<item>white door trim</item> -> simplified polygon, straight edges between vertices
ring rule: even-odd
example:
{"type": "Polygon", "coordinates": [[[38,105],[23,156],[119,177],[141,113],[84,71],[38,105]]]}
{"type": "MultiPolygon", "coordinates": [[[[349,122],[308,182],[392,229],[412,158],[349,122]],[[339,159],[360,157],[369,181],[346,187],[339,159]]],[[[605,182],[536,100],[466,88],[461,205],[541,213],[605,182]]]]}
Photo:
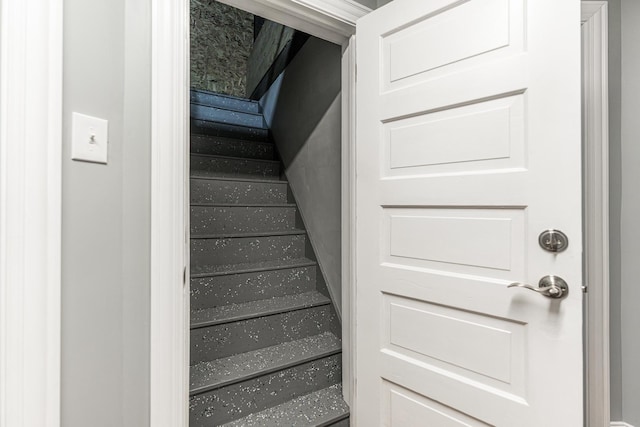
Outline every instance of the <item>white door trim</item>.
{"type": "Polygon", "coordinates": [[[342,244],[342,342],[343,394],[346,402],[351,406],[351,423],[356,426],[354,414],[356,402],[355,393],[356,389],[355,385],[356,349],[355,343],[356,329],[355,315],[356,311],[356,285],[355,271],[356,249],[355,245],[356,237],[356,231],[355,222],[356,218],[355,203],[356,169],[355,165],[356,157],[356,149],[355,144],[356,128],[355,124],[356,116],[356,49],[355,36],[351,36],[349,40],[343,44],[341,94],[342,92],[342,154],[341,160],[342,182],[342,217],[341,222],[342,244]]]}
{"type": "MultiPolygon", "coordinates": [[[[188,426],[189,302],[188,169],[189,65],[189,0],[157,0],[153,3],[152,18],[152,166],[151,189],[151,333],[150,412],[151,426],[160,427],[188,426]]],[[[284,24],[344,47],[343,74],[343,105],[351,106],[343,109],[343,154],[354,156],[352,121],[354,116],[353,81],[349,76],[355,77],[354,55],[350,38],[355,32],[355,21],[371,10],[350,0],[221,0],[227,4],[284,24]]],[[[352,167],[353,157],[342,163],[342,200],[349,202],[343,205],[343,253],[352,254],[352,225],[355,221],[352,167]]],[[[354,387],[349,387],[355,377],[351,366],[354,316],[350,301],[356,301],[348,298],[342,307],[343,330],[343,348],[345,397],[350,404],[354,387]]],[[[343,266],[343,292],[353,293],[354,285],[350,262],[343,266]]]]}
{"type": "Polygon", "coordinates": [[[352,0],[218,0],[221,2],[299,30],[328,41],[342,45],[355,33],[355,23],[358,18],[370,12],[370,9],[352,0]]]}
{"type": "Polygon", "coordinates": [[[585,336],[587,425],[594,426],[607,425],[610,421],[609,321],[609,210],[608,99],[608,40],[607,1],[583,1],[581,22],[583,31],[583,120],[584,162],[584,206],[585,282],[587,286],[585,336]]]}
{"type": "Polygon", "coordinates": [[[189,312],[188,259],[188,216],[186,212],[188,205],[188,129],[189,101],[188,97],[189,73],[189,1],[156,0],[152,4],[152,46],[151,203],[151,283],[150,402],[150,426],[188,426],[189,312]]]}
{"type": "Polygon", "coordinates": [[[60,423],[61,230],[61,196],[63,27],[62,0],[0,0],[0,315],[0,427],[58,427],[60,423]]]}

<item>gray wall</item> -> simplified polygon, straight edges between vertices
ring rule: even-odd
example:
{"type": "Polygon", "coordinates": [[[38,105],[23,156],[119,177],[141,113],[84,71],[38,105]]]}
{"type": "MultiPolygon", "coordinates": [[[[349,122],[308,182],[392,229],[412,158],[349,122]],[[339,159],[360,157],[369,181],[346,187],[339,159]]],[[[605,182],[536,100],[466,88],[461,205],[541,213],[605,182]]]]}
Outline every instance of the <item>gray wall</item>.
{"type": "Polygon", "coordinates": [[[271,67],[280,53],[286,48],[288,43],[292,41],[295,31],[294,29],[272,21],[266,20],[253,44],[248,60],[246,70],[246,92],[245,96],[249,98],[260,83],[271,67]]]}
{"type": "Polygon", "coordinates": [[[150,118],[150,0],[64,0],[64,109],[62,276],[62,425],[66,427],[105,426],[145,426],[149,424],[149,318],[150,118]],[[109,119],[109,164],[103,165],[70,161],[70,128],[72,111],[109,119]]]}
{"type": "Polygon", "coordinates": [[[640,137],[640,125],[637,117],[640,112],[640,3],[636,0],[621,0],[621,169],[621,196],[620,243],[621,259],[620,322],[621,326],[622,410],[623,420],[635,426],[640,426],[640,341],[639,337],[640,325],[640,222],[640,195],[637,190],[640,179],[640,145],[638,141],[640,137]]]}
{"type": "Polygon", "coordinates": [[[287,177],[297,202],[330,292],[338,312],[341,308],[341,152],[341,47],[312,37],[305,44],[294,59],[261,100],[267,121],[270,125],[274,140],[285,165],[287,177]]]}

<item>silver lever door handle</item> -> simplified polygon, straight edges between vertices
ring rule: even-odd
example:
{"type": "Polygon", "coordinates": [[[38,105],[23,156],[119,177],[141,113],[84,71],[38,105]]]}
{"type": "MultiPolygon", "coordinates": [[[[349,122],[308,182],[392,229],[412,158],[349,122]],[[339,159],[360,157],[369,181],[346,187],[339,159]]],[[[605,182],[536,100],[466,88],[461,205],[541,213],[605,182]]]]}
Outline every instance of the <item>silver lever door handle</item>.
{"type": "Polygon", "coordinates": [[[541,278],[537,288],[527,284],[516,282],[508,285],[508,288],[517,287],[524,288],[538,293],[546,297],[554,299],[560,299],[565,297],[568,295],[569,289],[567,284],[560,276],[548,275],[541,278]]]}

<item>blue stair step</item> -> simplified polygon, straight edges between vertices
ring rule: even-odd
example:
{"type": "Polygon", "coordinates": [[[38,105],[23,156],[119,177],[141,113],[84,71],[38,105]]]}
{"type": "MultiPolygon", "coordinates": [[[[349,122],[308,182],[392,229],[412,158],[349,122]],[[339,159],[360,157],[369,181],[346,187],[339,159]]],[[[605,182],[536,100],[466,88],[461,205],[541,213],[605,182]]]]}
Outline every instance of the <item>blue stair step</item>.
{"type": "Polygon", "coordinates": [[[261,113],[252,113],[228,110],[227,109],[192,103],[190,106],[190,115],[193,120],[199,120],[246,127],[251,128],[267,129],[267,126],[261,113]]]}
{"type": "Polygon", "coordinates": [[[257,114],[261,113],[261,108],[258,101],[247,99],[196,89],[191,89],[190,94],[190,102],[192,103],[205,105],[213,107],[221,108],[233,111],[243,112],[257,114]]]}

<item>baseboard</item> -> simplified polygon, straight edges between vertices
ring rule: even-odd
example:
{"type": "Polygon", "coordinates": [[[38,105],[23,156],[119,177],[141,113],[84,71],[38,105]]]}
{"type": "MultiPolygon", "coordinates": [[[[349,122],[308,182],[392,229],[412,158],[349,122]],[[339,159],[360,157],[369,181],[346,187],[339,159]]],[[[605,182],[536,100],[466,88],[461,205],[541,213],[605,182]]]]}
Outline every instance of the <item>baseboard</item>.
{"type": "Polygon", "coordinates": [[[613,421],[610,423],[610,427],[633,427],[633,426],[625,422],[621,421],[613,421]]]}

